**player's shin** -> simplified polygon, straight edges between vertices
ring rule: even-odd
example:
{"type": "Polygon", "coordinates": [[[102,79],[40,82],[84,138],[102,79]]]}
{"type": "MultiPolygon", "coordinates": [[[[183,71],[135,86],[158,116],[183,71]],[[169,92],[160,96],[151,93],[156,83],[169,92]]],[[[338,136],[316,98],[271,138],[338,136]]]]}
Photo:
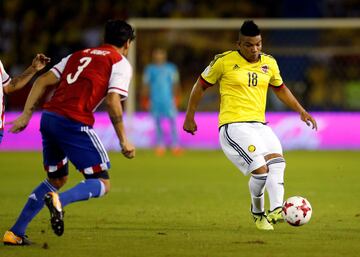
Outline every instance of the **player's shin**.
{"type": "Polygon", "coordinates": [[[27,227],[30,222],[44,206],[44,201],[43,199],[46,193],[51,192],[56,192],[56,188],[53,187],[48,181],[49,180],[44,180],[38,187],[34,189],[32,193],[29,196],[27,202],[24,207],[16,222],[10,230],[18,236],[24,236],[27,227]]]}
{"type": "Polygon", "coordinates": [[[266,179],[266,189],[268,193],[269,197],[270,205],[270,211],[272,211],[277,208],[282,206],[284,199],[284,173],[286,165],[285,162],[284,158],[280,157],[279,157],[268,160],[267,164],[269,169],[267,181],[266,179]]]}
{"type": "Polygon", "coordinates": [[[251,201],[252,205],[251,210],[252,213],[257,214],[264,213],[264,190],[267,177],[267,174],[252,174],[249,180],[249,188],[251,196],[251,201]]]}
{"type": "Polygon", "coordinates": [[[103,182],[99,179],[86,179],[81,182],[72,188],[64,192],[59,194],[60,200],[61,203],[63,207],[73,202],[88,200],[91,198],[95,198],[103,196],[105,193],[105,186],[103,182]]]}

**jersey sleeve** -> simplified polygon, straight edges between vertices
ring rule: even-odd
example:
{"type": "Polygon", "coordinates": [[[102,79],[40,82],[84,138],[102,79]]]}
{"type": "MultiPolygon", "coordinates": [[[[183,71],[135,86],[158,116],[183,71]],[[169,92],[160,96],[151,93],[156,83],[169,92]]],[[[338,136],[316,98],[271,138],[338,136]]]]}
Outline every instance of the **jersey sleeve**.
{"type": "Polygon", "coordinates": [[[63,58],[60,62],[52,67],[50,71],[52,71],[58,79],[59,78],[60,78],[62,73],[63,73],[64,70],[69,58],[70,58],[71,55],[67,55],[69,56],[63,58]]]}
{"type": "Polygon", "coordinates": [[[215,84],[219,79],[221,76],[223,72],[223,65],[222,58],[219,58],[223,55],[216,55],[214,59],[206,68],[201,74],[201,77],[203,85],[206,84],[205,86],[211,86],[215,84]]]}
{"type": "Polygon", "coordinates": [[[270,79],[269,84],[274,87],[278,87],[282,86],[283,82],[282,77],[281,77],[279,68],[275,59],[273,63],[271,63],[272,77],[270,79]]]}
{"type": "Polygon", "coordinates": [[[11,80],[10,76],[8,74],[5,70],[1,61],[0,62],[0,70],[2,81],[2,86],[5,87],[8,85],[11,80]]]}
{"type": "Polygon", "coordinates": [[[132,75],[132,70],[131,65],[126,61],[124,60],[114,64],[112,68],[112,72],[110,77],[108,89],[108,93],[114,92],[120,95],[121,95],[121,100],[125,100],[127,98],[128,94],[128,90],[130,83],[130,82],[132,75]]]}

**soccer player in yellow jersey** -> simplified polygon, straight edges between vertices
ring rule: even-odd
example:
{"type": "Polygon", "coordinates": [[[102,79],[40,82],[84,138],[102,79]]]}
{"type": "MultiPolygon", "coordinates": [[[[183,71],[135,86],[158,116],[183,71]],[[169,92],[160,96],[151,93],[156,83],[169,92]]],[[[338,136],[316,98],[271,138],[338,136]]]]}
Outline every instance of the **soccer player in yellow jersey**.
{"type": "Polygon", "coordinates": [[[262,40],[259,28],[253,21],[249,20],[244,22],[240,30],[238,45],[238,50],[225,52],[216,56],[203,72],[192,89],[183,126],[185,131],[194,135],[197,130],[197,125],[194,118],[197,107],[207,87],[218,84],[221,98],[219,118],[219,138],[221,147],[226,156],[230,159],[244,175],[251,174],[249,181],[249,187],[251,198],[251,211],[257,228],[261,230],[273,230],[273,224],[282,220],[281,211],[284,195],[284,178],[285,162],[279,140],[270,128],[266,125],[265,112],[267,91],[269,86],[281,101],[300,115],[300,119],[316,130],[317,126],[315,119],[303,108],[283,82],[276,60],[272,56],[262,53],[262,40]],[[270,209],[266,216],[264,205],[264,193],[266,187],[270,204],[270,209]]]}

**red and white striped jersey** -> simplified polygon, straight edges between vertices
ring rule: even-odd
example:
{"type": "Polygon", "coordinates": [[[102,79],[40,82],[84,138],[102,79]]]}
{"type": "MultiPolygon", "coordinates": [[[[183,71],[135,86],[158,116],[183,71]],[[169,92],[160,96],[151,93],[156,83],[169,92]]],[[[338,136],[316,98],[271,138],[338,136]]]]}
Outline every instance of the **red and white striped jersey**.
{"type": "Polygon", "coordinates": [[[5,118],[4,113],[5,109],[4,100],[4,95],[3,88],[8,85],[11,80],[10,76],[9,76],[5,70],[1,61],[0,62],[0,102],[0,130],[3,130],[4,126],[5,118]]]}
{"type": "Polygon", "coordinates": [[[50,70],[60,79],[60,81],[50,101],[44,104],[44,109],[49,111],[54,112],[84,124],[92,126],[94,123],[94,118],[93,113],[109,92],[114,92],[120,94],[122,100],[126,99],[128,95],[128,90],[132,74],[132,67],[126,58],[117,52],[115,48],[106,44],[99,47],[87,49],[75,52],[64,58],[50,70]]]}

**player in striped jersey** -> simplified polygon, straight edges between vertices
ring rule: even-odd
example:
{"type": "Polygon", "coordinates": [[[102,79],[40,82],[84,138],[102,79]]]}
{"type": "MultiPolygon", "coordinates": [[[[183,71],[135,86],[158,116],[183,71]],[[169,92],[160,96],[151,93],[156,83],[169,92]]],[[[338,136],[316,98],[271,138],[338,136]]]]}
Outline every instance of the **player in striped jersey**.
{"type": "Polygon", "coordinates": [[[1,61],[0,62],[0,120],[0,145],[3,137],[5,118],[5,113],[4,94],[10,94],[15,91],[19,90],[25,86],[37,72],[43,69],[50,60],[51,59],[42,54],[37,54],[33,60],[32,63],[22,74],[11,79],[11,78],[6,71],[1,61]]]}
{"type": "Polygon", "coordinates": [[[127,99],[132,70],[131,66],[126,58],[131,42],[135,38],[134,31],[130,25],[124,21],[118,20],[111,20],[106,23],[105,29],[104,44],[98,47],[85,49],[71,54],[64,58],[49,71],[36,80],[26,102],[22,115],[15,120],[10,130],[15,133],[22,131],[27,125],[40,99],[49,87],[56,86],[55,91],[50,101],[45,104],[41,119],[40,130],[42,135],[44,167],[48,176],[30,195],[24,208],[14,225],[4,234],[3,243],[13,245],[26,245],[31,243],[25,236],[26,228],[30,222],[42,208],[45,203],[50,212],[52,229],[56,235],[60,236],[64,233],[63,207],[71,203],[102,196],[110,190],[110,183],[108,171],[110,167],[110,161],[105,149],[92,127],[94,123],[93,113],[102,101],[105,100],[109,116],[119,140],[123,155],[128,158],[134,158],[136,149],[126,136],[123,120],[123,113],[121,101],[127,99]],[[85,179],[73,188],[59,194],[56,192],[67,182],[68,172],[68,159],[84,175],[85,179]]]}
{"type": "Polygon", "coordinates": [[[269,86],[279,99],[290,108],[299,113],[300,119],[316,130],[318,125],[311,115],[306,112],[283,82],[276,60],[272,56],[261,53],[262,43],[259,27],[252,21],[245,21],[240,30],[238,45],[238,51],[228,51],[215,57],[215,58],[203,72],[192,89],[183,126],[183,129],[189,133],[193,134],[198,130],[194,117],[198,104],[207,88],[219,83],[221,100],[219,118],[219,134],[220,144],[225,154],[244,175],[250,174],[249,187],[251,198],[251,211],[257,228],[261,230],[273,230],[272,224],[282,220],[281,211],[284,194],[284,177],[285,163],[280,142],[271,129],[266,125],[265,112],[267,91],[269,86]],[[265,187],[268,193],[270,205],[270,210],[266,216],[264,206],[264,193],[265,187]]]}

